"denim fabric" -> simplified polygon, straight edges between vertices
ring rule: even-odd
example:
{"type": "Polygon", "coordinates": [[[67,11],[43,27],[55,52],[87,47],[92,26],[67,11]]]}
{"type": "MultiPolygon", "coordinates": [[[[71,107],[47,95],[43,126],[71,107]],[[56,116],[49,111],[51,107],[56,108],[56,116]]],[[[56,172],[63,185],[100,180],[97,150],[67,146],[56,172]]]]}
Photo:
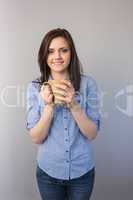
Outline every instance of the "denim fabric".
{"type": "MultiPolygon", "coordinates": [[[[39,167],[45,171],[49,175],[55,178],[60,179],[67,180],[80,177],[86,173],[95,166],[94,161],[92,148],[91,144],[91,140],[84,136],[84,135],[79,128],[69,109],[65,105],[61,106],[57,104],[54,109],[54,114],[53,119],[51,125],[49,129],[48,137],[44,141],[42,144],[38,145],[38,149],[37,160],[39,167]]],[[[79,102],[81,107],[85,112],[89,119],[91,119],[96,125],[98,131],[100,126],[99,99],[97,87],[95,80],[91,76],[81,75],[80,91],[76,91],[75,99],[79,102]]],[[[39,120],[43,111],[45,104],[43,100],[41,99],[39,91],[39,84],[37,81],[33,81],[28,85],[27,92],[27,128],[29,129],[35,126],[39,120]]]]}
{"type": "Polygon", "coordinates": [[[95,170],[94,168],[82,176],[81,177],[69,180],[67,180],[57,179],[50,176],[37,166],[36,175],[38,186],[42,200],[89,200],[91,196],[94,184],[95,174],[95,170]]]}

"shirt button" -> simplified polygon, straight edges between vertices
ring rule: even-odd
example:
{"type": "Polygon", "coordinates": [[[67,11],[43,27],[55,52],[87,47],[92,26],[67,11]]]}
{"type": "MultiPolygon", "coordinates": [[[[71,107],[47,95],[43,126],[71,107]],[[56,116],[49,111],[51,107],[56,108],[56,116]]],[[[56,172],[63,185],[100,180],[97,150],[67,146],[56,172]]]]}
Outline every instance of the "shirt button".
{"type": "Polygon", "coordinates": [[[69,152],[67,149],[66,152],[69,152]]]}
{"type": "Polygon", "coordinates": [[[67,130],[67,128],[64,129],[67,130]]]}
{"type": "Polygon", "coordinates": [[[70,163],[68,162],[70,161],[66,160],[67,163],[70,163]]]}
{"type": "Polygon", "coordinates": [[[69,139],[65,139],[66,143],[68,140],[69,139]]]}

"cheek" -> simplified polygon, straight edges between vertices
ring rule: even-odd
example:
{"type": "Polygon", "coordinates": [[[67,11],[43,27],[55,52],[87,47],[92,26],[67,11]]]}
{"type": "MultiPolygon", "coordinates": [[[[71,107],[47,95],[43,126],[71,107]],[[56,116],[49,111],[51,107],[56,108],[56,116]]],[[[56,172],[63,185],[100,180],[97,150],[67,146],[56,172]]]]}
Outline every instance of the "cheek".
{"type": "Polygon", "coordinates": [[[49,56],[47,59],[47,65],[49,63],[50,65],[51,61],[51,58],[49,56]]]}
{"type": "Polygon", "coordinates": [[[66,55],[65,59],[67,62],[68,63],[69,63],[71,58],[70,54],[66,55]]]}

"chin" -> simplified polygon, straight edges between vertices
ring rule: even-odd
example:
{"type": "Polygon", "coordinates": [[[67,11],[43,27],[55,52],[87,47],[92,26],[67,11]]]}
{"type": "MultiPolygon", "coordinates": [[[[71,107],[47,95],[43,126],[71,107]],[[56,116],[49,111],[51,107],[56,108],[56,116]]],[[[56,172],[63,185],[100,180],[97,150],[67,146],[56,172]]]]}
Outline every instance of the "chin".
{"type": "Polygon", "coordinates": [[[51,67],[51,70],[55,72],[61,73],[67,71],[67,68],[60,68],[62,69],[57,68],[53,68],[53,70],[51,67]]]}

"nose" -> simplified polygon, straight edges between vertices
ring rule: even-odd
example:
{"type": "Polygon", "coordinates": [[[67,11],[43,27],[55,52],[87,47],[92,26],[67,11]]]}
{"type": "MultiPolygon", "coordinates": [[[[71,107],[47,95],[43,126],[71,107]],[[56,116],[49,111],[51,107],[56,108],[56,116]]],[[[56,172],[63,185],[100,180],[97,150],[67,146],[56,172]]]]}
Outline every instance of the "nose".
{"type": "Polygon", "coordinates": [[[60,51],[55,51],[54,58],[56,59],[60,59],[61,58],[61,54],[60,51]]]}

